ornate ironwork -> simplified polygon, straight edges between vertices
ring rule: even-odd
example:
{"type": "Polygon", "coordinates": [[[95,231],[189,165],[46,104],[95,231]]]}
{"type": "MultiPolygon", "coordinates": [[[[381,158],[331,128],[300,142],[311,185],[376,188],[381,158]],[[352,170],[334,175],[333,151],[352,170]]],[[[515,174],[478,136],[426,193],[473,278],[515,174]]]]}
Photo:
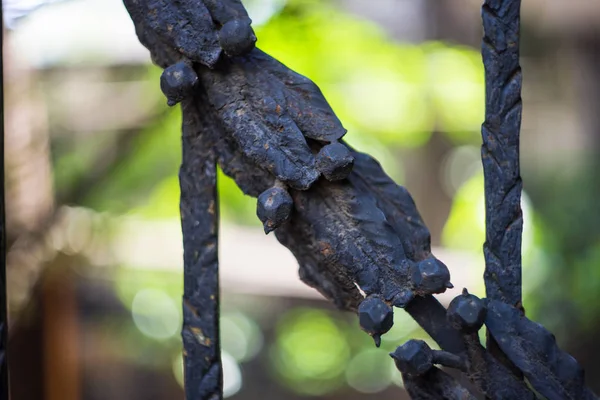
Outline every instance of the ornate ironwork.
{"type": "MultiPolygon", "coordinates": [[[[6,234],[5,211],[4,153],[4,94],[3,63],[3,50],[4,27],[2,24],[2,29],[0,33],[0,127],[1,131],[0,144],[0,177],[2,184],[0,189],[2,192],[0,196],[0,400],[9,400],[8,362],[8,305],[6,279],[6,234]]],[[[0,21],[3,21],[3,14],[0,6],[0,21]]]]}
{"type": "Polygon", "coordinates": [[[521,71],[519,65],[519,0],[485,0],[482,12],[485,32],[482,51],[486,74],[486,119],[482,129],[482,155],[485,176],[487,233],[485,246],[487,299],[480,299],[464,290],[446,309],[432,296],[451,287],[449,269],[431,253],[430,235],[408,191],[388,177],[375,159],[344,144],[345,130],[315,84],[256,48],[250,20],[240,0],[124,0],[141,42],[150,50],[152,60],[164,69],[160,84],[170,106],[182,102],[183,120],[183,159],[180,175],[185,280],[183,337],[185,361],[185,387],[187,399],[220,399],[222,378],[218,340],[218,295],[216,162],[245,193],[258,198],[257,213],[267,233],[272,232],[298,259],[300,278],[341,309],[358,313],[360,327],[373,337],[376,345],[393,324],[393,307],[403,307],[432,337],[443,350],[432,350],[422,341],[409,341],[391,354],[413,399],[473,399],[482,394],[491,399],[537,399],[538,393],[548,399],[595,399],[595,395],[585,387],[581,368],[573,358],[559,349],[551,333],[525,317],[521,302],[521,240],[522,222],[520,204],[519,148],[521,71]],[[479,393],[472,393],[435,365],[458,369],[469,378],[479,393]],[[477,332],[485,324],[489,334],[487,347],[481,345],[477,332]]]}

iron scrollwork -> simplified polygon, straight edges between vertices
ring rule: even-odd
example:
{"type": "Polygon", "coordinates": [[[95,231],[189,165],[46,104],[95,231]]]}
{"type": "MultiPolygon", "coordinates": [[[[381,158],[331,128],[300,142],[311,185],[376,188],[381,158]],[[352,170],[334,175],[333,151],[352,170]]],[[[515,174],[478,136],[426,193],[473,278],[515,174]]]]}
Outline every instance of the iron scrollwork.
{"type": "Polygon", "coordinates": [[[393,324],[393,307],[404,308],[442,348],[434,351],[424,342],[411,340],[391,354],[412,399],[476,399],[481,393],[491,399],[537,399],[537,394],[525,383],[524,376],[537,392],[549,399],[596,399],[584,384],[582,370],[574,359],[559,349],[551,333],[525,317],[521,302],[521,220],[518,150],[521,109],[521,74],[519,64],[519,0],[486,0],[483,7],[484,37],[482,54],[486,72],[486,120],[482,129],[486,200],[487,239],[485,246],[487,299],[480,299],[465,291],[454,299],[447,310],[432,296],[452,287],[448,267],[431,253],[430,235],[408,190],[396,184],[373,158],[348,146],[343,139],[346,131],[316,85],[255,47],[256,38],[246,11],[239,0],[124,0],[142,44],[150,50],[152,61],[164,69],[160,84],[170,106],[181,102],[183,117],[183,159],[180,173],[182,226],[184,242],[184,324],[182,334],[184,347],[186,395],[188,399],[221,399],[222,375],[219,354],[219,337],[216,164],[247,194],[257,198],[257,213],[266,233],[272,232],[298,259],[300,280],[319,291],[340,309],[357,313],[360,327],[373,337],[376,345],[393,324]],[[472,393],[436,365],[460,370],[469,378],[479,393],[472,393]],[[486,348],[481,344],[477,333],[485,323],[490,335],[486,348]]]}

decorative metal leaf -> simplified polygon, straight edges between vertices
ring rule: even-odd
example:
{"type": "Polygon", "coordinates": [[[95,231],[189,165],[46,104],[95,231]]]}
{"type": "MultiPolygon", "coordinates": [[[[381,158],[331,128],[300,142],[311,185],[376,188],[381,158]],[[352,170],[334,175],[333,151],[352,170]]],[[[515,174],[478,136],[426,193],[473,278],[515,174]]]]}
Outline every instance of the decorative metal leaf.
{"type": "Polygon", "coordinates": [[[375,193],[377,205],[385,214],[389,222],[397,232],[402,241],[404,249],[408,258],[414,261],[420,261],[431,257],[430,234],[422,219],[410,194],[406,188],[397,184],[384,171],[380,164],[369,155],[354,151],[355,163],[355,173],[349,176],[349,180],[356,186],[367,192],[375,193]]]}
{"type": "MultiPolygon", "coordinates": [[[[270,172],[279,180],[297,189],[305,190],[318,179],[320,172],[316,169],[315,158],[301,131],[286,111],[286,101],[283,91],[287,89],[282,83],[273,79],[259,63],[255,62],[255,57],[251,55],[243,59],[243,63],[231,64],[226,71],[214,71],[202,70],[199,75],[202,85],[206,88],[209,101],[214,106],[225,130],[252,162],[270,172]]],[[[261,52],[254,50],[252,54],[261,52]]]]}
{"type": "Polygon", "coordinates": [[[256,61],[265,68],[273,78],[285,85],[284,95],[286,99],[287,111],[307,138],[325,142],[333,142],[339,140],[345,135],[346,131],[326,100],[318,86],[309,79],[295,72],[276,60],[261,51],[255,53],[256,61]]]}
{"type": "Polygon", "coordinates": [[[504,353],[523,373],[535,389],[549,400],[579,400],[596,399],[596,396],[584,385],[584,371],[574,358],[558,348],[554,335],[541,325],[528,319],[517,309],[505,303],[495,300],[489,300],[487,306],[488,310],[485,322],[488,330],[504,353]]]}
{"type": "Polygon", "coordinates": [[[410,262],[405,257],[401,241],[381,210],[376,206],[374,198],[368,193],[362,192],[348,182],[328,183],[319,181],[307,192],[293,192],[295,211],[289,224],[283,226],[276,231],[276,237],[294,253],[302,253],[298,247],[304,238],[310,238],[310,242],[315,244],[315,257],[320,268],[332,272],[340,281],[349,280],[357,283],[366,294],[379,294],[390,302],[404,302],[411,285],[409,274],[410,262]]]}

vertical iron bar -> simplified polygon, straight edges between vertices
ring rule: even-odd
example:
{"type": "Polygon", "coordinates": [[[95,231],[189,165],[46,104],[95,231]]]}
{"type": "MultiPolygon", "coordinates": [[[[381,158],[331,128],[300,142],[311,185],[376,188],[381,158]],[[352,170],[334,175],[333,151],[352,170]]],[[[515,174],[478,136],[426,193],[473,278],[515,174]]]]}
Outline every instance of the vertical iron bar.
{"type": "Polygon", "coordinates": [[[0,314],[0,400],[9,400],[8,360],[8,304],[6,278],[6,235],[5,212],[5,195],[4,162],[4,89],[3,64],[4,60],[3,55],[4,25],[2,3],[0,2],[0,86],[0,127],[1,131],[0,144],[0,175],[1,179],[0,212],[0,314]]]}
{"type": "Polygon", "coordinates": [[[184,364],[185,396],[186,400],[217,400],[222,398],[222,372],[219,341],[219,289],[218,266],[218,201],[216,187],[216,166],[215,155],[210,138],[209,127],[203,126],[199,118],[199,113],[194,104],[198,100],[192,97],[182,103],[183,122],[182,127],[182,162],[179,176],[181,191],[180,207],[183,237],[184,255],[183,327],[182,331],[184,364]]]}
{"type": "Polygon", "coordinates": [[[486,241],[484,245],[484,252],[486,263],[484,278],[488,298],[503,301],[517,307],[521,307],[521,241],[523,220],[520,202],[522,186],[519,163],[519,140],[522,109],[521,94],[522,76],[519,60],[520,0],[485,0],[482,9],[484,35],[482,45],[482,56],[485,69],[486,91],[486,102],[485,121],[482,127],[482,158],[485,182],[486,224],[486,241]]]}

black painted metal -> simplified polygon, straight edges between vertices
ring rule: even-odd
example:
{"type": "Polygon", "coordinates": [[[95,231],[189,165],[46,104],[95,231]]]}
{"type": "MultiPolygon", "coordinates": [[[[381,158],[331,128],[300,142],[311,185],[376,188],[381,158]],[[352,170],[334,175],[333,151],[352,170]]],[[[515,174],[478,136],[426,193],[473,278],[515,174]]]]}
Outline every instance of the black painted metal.
{"type": "Polygon", "coordinates": [[[486,218],[486,241],[484,245],[484,251],[486,262],[485,275],[486,293],[488,298],[506,302],[519,308],[521,301],[521,239],[523,221],[520,202],[522,186],[519,165],[519,144],[522,107],[521,94],[522,76],[519,59],[520,0],[486,0],[482,8],[484,35],[482,46],[482,56],[485,70],[486,84],[486,110],[485,121],[482,127],[482,158],[485,180],[486,218]]]}
{"type": "Polygon", "coordinates": [[[0,32],[0,128],[1,132],[0,143],[0,177],[2,184],[0,188],[1,193],[0,200],[0,400],[9,400],[8,361],[8,304],[6,280],[6,235],[5,212],[4,152],[4,105],[3,46],[4,32],[2,7],[0,7],[0,19],[2,26],[0,32]]]}
{"type": "Polygon", "coordinates": [[[180,173],[181,200],[180,205],[183,237],[184,257],[183,327],[182,332],[184,359],[184,375],[186,399],[192,400],[201,399],[217,400],[222,398],[222,369],[220,359],[219,332],[219,287],[218,264],[218,201],[216,189],[216,163],[212,140],[207,134],[210,128],[206,121],[198,111],[192,98],[182,104],[183,117],[182,140],[182,162],[180,173]]]}
{"type": "Polygon", "coordinates": [[[551,333],[524,317],[521,302],[521,239],[522,221],[520,205],[519,146],[521,74],[519,64],[519,0],[486,0],[482,11],[485,33],[482,52],[486,73],[486,119],[482,129],[486,200],[485,278],[488,299],[480,299],[464,290],[446,310],[432,295],[452,287],[448,268],[431,253],[430,235],[408,190],[396,184],[373,158],[347,146],[342,138],[346,132],[315,84],[254,47],[255,39],[249,18],[239,0],[124,0],[141,42],[149,49],[154,62],[165,69],[160,83],[169,105],[183,103],[183,162],[180,176],[182,225],[184,237],[184,325],[183,332],[187,399],[220,399],[222,379],[218,343],[218,310],[217,213],[215,162],[247,194],[257,198],[257,214],[267,233],[272,232],[298,259],[300,279],[324,295],[340,309],[358,313],[360,327],[375,339],[375,345],[393,323],[393,307],[403,307],[443,349],[436,352],[420,341],[410,341],[391,354],[413,399],[473,399],[482,395],[490,399],[537,399],[523,378],[548,399],[596,399],[584,385],[583,372],[574,359],[559,349],[551,333]],[[435,365],[459,369],[473,384],[479,393],[472,393],[435,365]],[[489,333],[487,348],[480,344],[478,332],[485,323],[489,333]]]}
{"type": "MultiPolygon", "coordinates": [[[[519,147],[522,106],[521,95],[522,75],[519,63],[520,0],[485,0],[482,10],[484,34],[482,42],[482,55],[486,80],[486,106],[485,121],[482,126],[482,145],[481,152],[485,181],[486,225],[486,240],[484,244],[485,268],[484,277],[487,298],[503,301],[522,309],[521,298],[522,279],[521,256],[522,228],[523,222],[520,202],[522,187],[519,165],[519,147]]],[[[493,338],[488,335],[487,346],[489,352],[518,376],[522,375],[499,349],[493,338]]]]}

